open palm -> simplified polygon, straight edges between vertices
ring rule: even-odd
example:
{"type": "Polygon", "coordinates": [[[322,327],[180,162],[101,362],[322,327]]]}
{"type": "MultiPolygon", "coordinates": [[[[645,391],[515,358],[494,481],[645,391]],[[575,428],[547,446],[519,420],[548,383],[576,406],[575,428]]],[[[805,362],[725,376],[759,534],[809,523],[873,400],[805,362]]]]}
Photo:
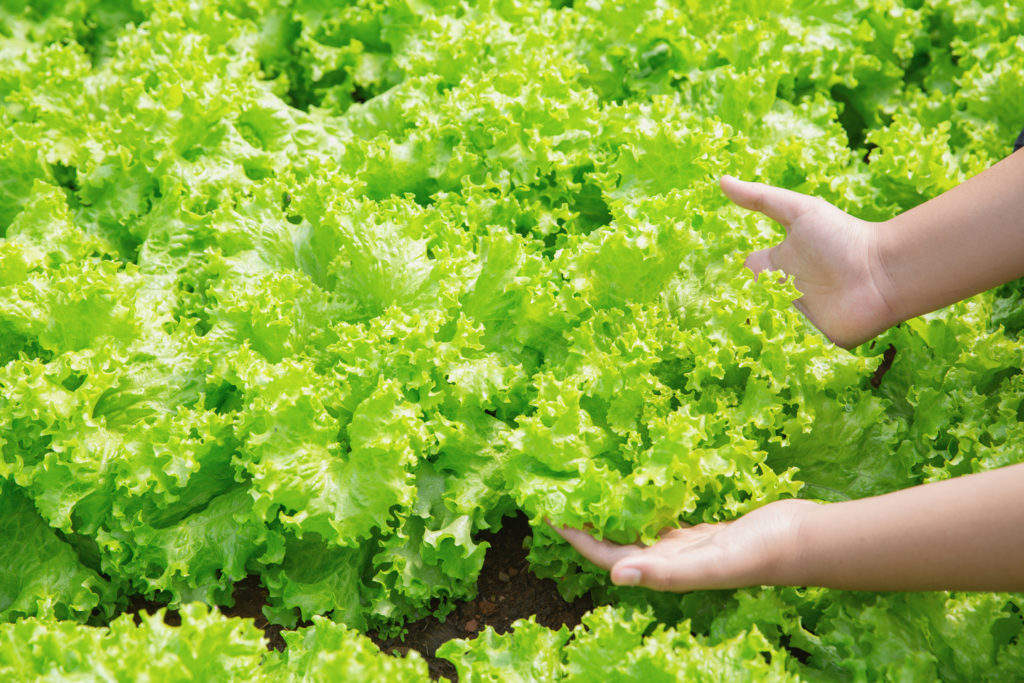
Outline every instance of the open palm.
{"type": "Polygon", "coordinates": [[[612,582],[621,585],[638,585],[654,589],[680,592],[702,589],[734,588],[759,584],[766,578],[781,574],[781,567],[792,559],[794,531],[801,514],[817,505],[805,500],[783,500],[766,505],[734,521],[666,530],[654,545],[627,544],[622,545],[596,539],[584,530],[555,527],[556,531],[584,556],[600,567],[611,571],[612,582]]]}

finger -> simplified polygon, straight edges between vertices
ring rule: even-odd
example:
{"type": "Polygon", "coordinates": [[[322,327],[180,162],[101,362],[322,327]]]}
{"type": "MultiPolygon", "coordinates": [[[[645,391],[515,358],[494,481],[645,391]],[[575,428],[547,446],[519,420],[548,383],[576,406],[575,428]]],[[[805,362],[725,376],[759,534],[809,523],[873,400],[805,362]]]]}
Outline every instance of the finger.
{"type": "Polygon", "coordinates": [[[755,277],[766,270],[779,270],[774,261],[773,255],[774,247],[773,247],[749,253],[743,265],[754,273],[755,277]]]}
{"type": "Polygon", "coordinates": [[[721,178],[720,187],[731,200],[742,207],[760,212],[764,214],[786,227],[796,220],[808,207],[813,198],[793,191],[756,182],[742,181],[734,177],[726,175],[721,178]]]}
{"type": "Polygon", "coordinates": [[[643,547],[635,544],[622,545],[613,543],[607,540],[598,540],[585,531],[566,527],[551,527],[573,546],[579,553],[595,564],[603,569],[609,569],[617,562],[642,551],[643,547]]]}
{"type": "Polygon", "coordinates": [[[694,590],[739,587],[742,582],[730,581],[728,569],[720,566],[721,556],[705,546],[688,550],[683,554],[668,556],[651,553],[640,554],[628,557],[614,564],[609,575],[616,585],[639,586],[662,591],[684,592],[694,590]]]}

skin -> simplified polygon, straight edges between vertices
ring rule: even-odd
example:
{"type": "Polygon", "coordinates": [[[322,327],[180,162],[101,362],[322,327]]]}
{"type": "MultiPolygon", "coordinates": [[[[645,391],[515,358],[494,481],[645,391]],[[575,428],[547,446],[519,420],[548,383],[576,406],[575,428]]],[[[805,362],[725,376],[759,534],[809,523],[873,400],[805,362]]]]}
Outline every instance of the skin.
{"type": "MultiPolygon", "coordinates": [[[[859,590],[967,590],[1024,591],[1024,464],[854,501],[830,504],[793,500],[772,502],[734,521],[667,530],[653,546],[623,545],[597,540],[586,530],[555,528],[580,553],[611,573],[612,582],[677,592],[763,585],[810,585],[859,590]]],[[[756,274],[771,268],[792,275],[803,296],[794,304],[827,336],[840,346],[853,347],[902,320],[936,309],[1024,275],[1024,154],[1014,154],[949,192],[881,224],[858,220],[820,199],[762,184],[722,178],[721,189],[738,205],[764,213],[786,228],[786,238],[778,245],[750,254],[745,264],[756,274]]]]}

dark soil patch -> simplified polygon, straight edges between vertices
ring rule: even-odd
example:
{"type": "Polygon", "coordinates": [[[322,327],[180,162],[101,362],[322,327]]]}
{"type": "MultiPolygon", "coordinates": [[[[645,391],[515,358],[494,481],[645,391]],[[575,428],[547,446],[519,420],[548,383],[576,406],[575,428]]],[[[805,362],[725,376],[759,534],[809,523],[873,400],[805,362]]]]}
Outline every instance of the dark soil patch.
{"type": "MultiPolygon", "coordinates": [[[[267,593],[258,575],[250,575],[245,579],[236,583],[233,588],[234,607],[217,606],[224,616],[252,619],[256,627],[262,630],[268,641],[268,649],[284,651],[286,644],[281,634],[285,627],[269,623],[261,610],[267,602],[267,593]]],[[[152,614],[168,605],[139,597],[135,597],[129,601],[127,612],[134,615],[136,624],[141,622],[139,616],[141,612],[152,614]]],[[[163,621],[170,626],[181,626],[180,612],[168,608],[163,621]]],[[[309,625],[304,623],[299,626],[309,625]]]]}
{"type": "Polygon", "coordinates": [[[255,626],[263,631],[268,640],[268,649],[284,651],[286,644],[281,634],[283,626],[269,623],[261,609],[266,605],[268,593],[258,576],[251,575],[234,585],[233,594],[235,603],[233,607],[220,607],[221,612],[227,616],[253,619],[255,626]]]}
{"type": "MultiPolygon", "coordinates": [[[[167,607],[166,603],[157,602],[140,597],[130,599],[128,608],[125,612],[133,615],[135,624],[137,625],[141,624],[140,614],[144,612],[151,615],[161,609],[167,607]]],[[[164,616],[164,622],[168,625],[177,627],[181,625],[181,620],[180,613],[176,610],[172,610],[168,609],[164,616]]]]}
{"type": "MultiPolygon", "coordinates": [[[[429,616],[408,624],[405,638],[381,639],[373,633],[367,634],[384,652],[404,654],[414,649],[426,659],[432,677],[436,679],[442,676],[457,681],[455,667],[447,661],[434,657],[437,647],[454,638],[470,638],[489,626],[499,633],[509,632],[514,621],[534,615],[538,624],[555,629],[565,625],[571,628],[579,624],[582,616],[594,606],[588,597],[566,603],[558,592],[554,581],[538,578],[529,571],[524,541],[532,533],[527,519],[522,514],[504,520],[502,529],[494,533],[482,533],[478,540],[490,543],[478,582],[477,599],[461,603],[443,620],[429,616]]],[[[252,575],[234,585],[234,607],[219,607],[224,615],[252,619],[268,638],[268,649],[284,650],[286,645],[282,635],[283,627],[269,623],[261,611],[267,600],[267,592],[258,576],[252,575]]],[[[151,614],[167,605],[141,598],[130,600],[128,612],[137,616],[143,611],[151,614]]],[[[171,626],[181,625],[180,613],[168,609],[164,621],[171,626]]]]}
{"type": "Polygon", "coordinates": [[[405,638],[381,639],[369,634],[384,652],[406,653],[414,649],[427,660],[431,676],[436,679],[442,676],[457,680],[455,667],[447,661],[433,657],[437,647],[454,638],[470,638],[489,626],[499,633],[510,632],[513,621],[533,615],[539,624],[555,629],[565,625],[571,628],[580,623],[581,617],[594,607],[589,597],[566,603],[558,592],[554,581],[538,578],[529,571],[523,541],[532,532],[524,515],[504,519],[502,530],[481,535],[479,539],[490,544],[478,582],[477,599],[461,603],[444,620],[428,617],[408,624],[405,638]]]}

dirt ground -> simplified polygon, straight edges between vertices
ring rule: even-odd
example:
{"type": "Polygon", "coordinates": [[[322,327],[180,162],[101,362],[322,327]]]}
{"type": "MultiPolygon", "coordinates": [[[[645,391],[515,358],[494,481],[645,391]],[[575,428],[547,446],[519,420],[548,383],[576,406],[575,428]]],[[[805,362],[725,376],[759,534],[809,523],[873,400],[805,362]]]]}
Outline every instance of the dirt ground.
{"type": "MultiPolygon", "coordinates": [[[[471,637],[489,625],[500,633],[509,631],[513,621],[534,615],[538,623],[551,628],[577,625],[583,615],[594,606],[587,598],[567,603],[560,596],[553,581],[538,578],[529,571],[523,541],[530,533],[530,526],[522,515],[504,520],[503,529],[495,533],[482,533],[478,540],[490,543],[478,582],[478,597],[461,603],[442,621],[431,616],[408,624],[405,640],[398,638],[384,639],[368,634],[384,652],[403,654],[414,649],[427,659],[432,678],[446,677],[454,681],[458,679],[451,663],[433,656],[439,646],[450,639],[471,637]]],[[[256,626],[263,630],[271,649],[283,650],[285,646],[281,626],[269,624],[262,611],[268,595],[256,575],[236,583],[234,591],[235,606],[221,609],[225,615],[253,619],[256,626]]],[[[129,612],[153,612],[164,605],[141,599],[131,602],[129,612]]],[[[165,619],[168,624],[180,625],[180,616],[171,610],[165,619]]]]}
{"type": "Polygon", "coordinates": [[[513,621],[534,615],[539,624],[556,629],[563,625],[574,627],[593,606],[589,599],[580,599],[568,604],[559,595],[554,580],[539,579],[529,571],[523,541],[530,533],[530,527],[524,516],[506,519],[500,532],[481,534],[479,539],[490,543],[479,579],[477,599],[461,603],[444,621],[429,617],[409,624],[406,640],[373,638],[384,652],[416,650],[428,660],[432,677],[445,676],[456,681],[455,669],[448,661],[434,658],[433,654],[440,645],[451,639],[471,637],[489,625],[500,633],[509,631],[513,621]]]}

